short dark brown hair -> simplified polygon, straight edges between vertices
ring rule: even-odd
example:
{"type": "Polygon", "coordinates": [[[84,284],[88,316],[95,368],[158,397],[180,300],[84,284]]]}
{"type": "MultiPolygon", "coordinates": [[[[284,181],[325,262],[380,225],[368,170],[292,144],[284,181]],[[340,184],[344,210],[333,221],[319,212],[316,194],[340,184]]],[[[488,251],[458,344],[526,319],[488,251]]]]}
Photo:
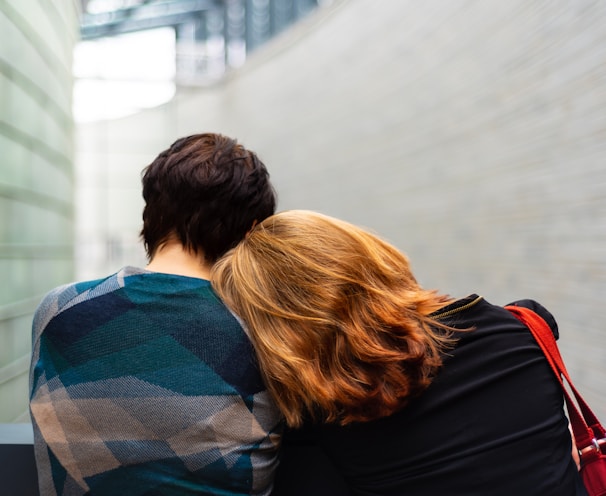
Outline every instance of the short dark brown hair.
{"type": "Polygon", "coordinates": [[[245,148],[234,139],[216,133],[204,133],[181,138],[160,154],[142,173],[143,196],[145,203],[141,235],[149,260],[160,247],[173,237],[192,253],[202,253],[207,263],[213,263],[223,254],[242,240],[255,221],[259,222],[274,213],[276,206],[276,193],[270,182],[267,169],[255,153],[245,148]]]}

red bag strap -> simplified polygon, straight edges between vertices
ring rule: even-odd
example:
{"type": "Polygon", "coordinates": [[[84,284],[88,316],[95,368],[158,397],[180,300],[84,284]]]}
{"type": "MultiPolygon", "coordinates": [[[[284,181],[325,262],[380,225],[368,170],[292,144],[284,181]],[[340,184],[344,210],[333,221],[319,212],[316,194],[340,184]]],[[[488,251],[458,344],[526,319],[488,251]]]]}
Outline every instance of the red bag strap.
{"type": "Polygon", "coordinates": [[[604,428],[572,382],[562,359],[552,330],[542,317],[530,309],[511,305],[504,307],[529,328],[535,339],[541,348],[545,356],[562,387],[577,448],[583,453],[586,448],[600,448],[596,440],[603,440],[606,436],[604,428]],[[564,384],[563,378],[565,378],[576,400],[576,405],[564,384]]]}

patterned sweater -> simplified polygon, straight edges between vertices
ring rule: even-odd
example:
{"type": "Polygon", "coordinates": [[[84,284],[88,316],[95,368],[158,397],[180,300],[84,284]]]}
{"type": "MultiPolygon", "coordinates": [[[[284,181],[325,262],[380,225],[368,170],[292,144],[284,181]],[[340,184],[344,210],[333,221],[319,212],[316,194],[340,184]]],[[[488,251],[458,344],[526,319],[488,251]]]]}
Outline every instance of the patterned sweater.
{"type": "Polygon", "coordinates": [[[30,402],[41,495],[218,495],[271,494],[280,436],[281,419],[261,381],[250,342],[239,323],[213,293],[208,281],[127,267],[106,279],[63,286],[50,292],[37,309],[33,324],[33,353],[30,377],[30,402]]]}

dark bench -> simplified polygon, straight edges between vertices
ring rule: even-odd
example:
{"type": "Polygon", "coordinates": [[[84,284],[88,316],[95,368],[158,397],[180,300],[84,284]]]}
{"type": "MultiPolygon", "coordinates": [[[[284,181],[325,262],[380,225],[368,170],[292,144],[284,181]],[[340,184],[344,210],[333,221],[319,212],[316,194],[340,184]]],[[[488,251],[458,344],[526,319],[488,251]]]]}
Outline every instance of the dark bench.
{"type": "Polygon", "coordinates": [[[37,475],[35,463],[33,444],[33,433],[31,424],[0,424],[0,491],[3,496],[39,496],[37,475]]]}

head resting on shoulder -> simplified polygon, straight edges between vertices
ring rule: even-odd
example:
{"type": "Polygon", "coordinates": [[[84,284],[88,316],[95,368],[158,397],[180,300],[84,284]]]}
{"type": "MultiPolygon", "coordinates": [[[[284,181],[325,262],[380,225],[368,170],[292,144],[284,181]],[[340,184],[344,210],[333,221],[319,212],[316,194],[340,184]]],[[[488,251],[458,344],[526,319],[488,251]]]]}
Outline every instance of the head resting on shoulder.
{"type": "Polygon", "coordinates": [[[441,350],[451,345],[451,336],[447,329],[428,316],[452,300],[433,291],[423,290],[416,281],[406,256],[384,240],[366,230],[343,221],[314,212],[297,210],[278,213],[258,224],[245,240],[219,260],[211,272],[211,281],[216,291],[248,327],[267,384],[289,425],[298,426],[307,416],[319,421],[343,424],[379,418],[394,413],[428,386],[441,364],[441,350]]]}
{"type": "Polygon", "coordinates": [[[160,154],[142,173],[143,195],[145,202],[141,235],[149,259],[152,259],[157,250],[170,240],[176,240],[191,253],[203,255],[205,262],[211,264],[241,240],[256,222],[264,219],[274,213],[276,204],[276,194],[269,180],[267,169],[255,153],[245,148],[234,139],[216,133],[204,133],[181,138],[160,154]]]}

